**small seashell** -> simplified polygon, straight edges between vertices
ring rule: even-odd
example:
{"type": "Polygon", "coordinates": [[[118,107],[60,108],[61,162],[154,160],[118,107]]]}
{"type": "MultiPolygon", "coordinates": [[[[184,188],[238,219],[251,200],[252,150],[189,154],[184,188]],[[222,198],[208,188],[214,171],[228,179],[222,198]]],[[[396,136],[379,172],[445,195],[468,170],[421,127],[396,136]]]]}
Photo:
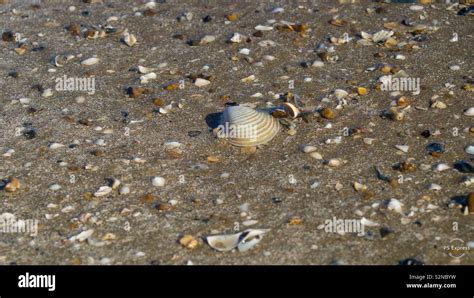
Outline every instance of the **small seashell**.
{"type": "Polygon", "coordinates": [[[461,178],[460,183],[461,184],[465,186],[469,186],[473,184],[474,184],[474,177],[465,176],[461,178]]]}
{"type": "Polygon", "coordinates": [[[123,195],[131,193],[130,192],[130,188],[127,186],[122,186],[119,190],[119,194],[123,195]]]}
{"type": "Polygon", "coordinates": [[[365,144],[370,145],[376,140],[372,138],[364,138],[363,141],[365,144]]]}
{"type": "Polygon", "coordinates": [[[239,33],[234,33],[232,37],[229,40],[230,42],[235,43],[241,43],[244,39],[244,37],[239,33]]]}
{"type": "Polygon", "coordinates": [[[271,12],[277,14],[275,13],[280,13],[284,12],[284,8],[280,7],[275,7],[277,8],[273,8],[271,11],[271,12]]]}
{"type": "Polygon", "coordinates": [[[108,186],[101,186],[94,194],[95,197],[99,197],[104,196],[108,194],[112,191],[112,188],[108,186]]]}
{"type": "Polygon", "coordinates": [[[342,163],[340,159],[334,158],[332,159],[331,159],[327,161],[327,165],[331,167],[339,167],[342,163]]]}
{"type": "Polygon", "coordinates": [[[452,65],[448,67],[450,68],[448,69],[455,71],[460,70],[460,66],[458,65],[452,65]]]}
{"type": "Polygon", "coordinates": [[[239,16],[237,13],[232,13],[227,15],[226,14],[226,19],[231,22],[233,22],[237,20],[238,20],[239,16]]]}
{"type": "Polygon", "coordinates": [[[381,31],[375,33],[372,37],[372,41],[375,43],[383,42],[387,40],[389,38],[394,34],[394,31],[381,30],[381,31]]]}
{"type": "Polygon", "coordinates": [[[280,128],[280,124],[278,120],[267,113],[263,111],[259,111],[243,106],[230,106],[225,108],[223,115],[223,121],[219,128],[218,137],[223,138],[227,138],[230,143],[236,146],[245,147],[252,147],[267,143],[277,134],[280,128]]]}
{"type": "Polygon", "coordinates": [[[210,83],[210,81],[205,79],[199,78],[198,77],[195,81],[195,86],[199,87],[203,87],[209,85],[210,83]]]}
{"type": "Polygon", "coordinates": [[[275,42],[271,40],[263,40],[258,43],[259,46],[264,47],[271,47],[276,46],[276,42],[275,42]]]}
{"type": "Polygon", "coordinates": [[[122,40],[127,46],[131,47],[135,45],[137,41],[136,37],[132,34],[127,32],[123,34],[122,40]]]}
{"type": "Polygon", "coordinates": [[[159,176],[152,178],[152,185],[156,187],[163,187],[165,184],[165,179],[162,177],[157,177],[159,176]]]}
{"type": "Polygon", "coordinates": [[[392,210],[403,215],[403,211],[402,209],[403,205],[399,200],[395,199],[391,199],[387,202],[387,206],[388,210],[392,210]]]}
{"type": "Polygon", "coordinates": [[[409,9],[415,11],[419,11],[424,9],[424,7],[420,5],[413,5],[409,7],[409,9]]]}
{"type": "Polygon", "coordinates": [[[282,105],[285,110],[290,117],[291,118],[297,118],[300,113],[299,109],[294,105],[293,104],[288,102],[284,102],[282,105]]]}
{"type": "Polygon", "coordinates": [[[255,78],[255,75],[251,75],[242,79],[240,80],[245,83],[249,83],[255,80],[256,76],[255,78]]]}
{"type": "Polygon", "coordinates": [[[315,61],[312,63],[312,67],[316,67],[319,68],[324,66],[324,62],[320,61],[315,61]]]}
{"type": "Polygon", "coordinates": [[[91,237],[94,232],[94,230],[92,229],[88,229],[90,230],[83,231],[80,233],[76,235],[69,238],[68,240],[71,242],[77,241],[82,242],[91,237]]]}
{"type": "Polygon", "coordinates": [[[249,55],[250,53],[250,49],[246,48],[244,48],[238,51],[240,52],[237,53],[244,55],[249,55]]]}
{"type": "Polygon", "coordinates": [[[404,113],[400,111],[399,110],[397,107],[393,107],[389,109],[386,114],[388,118],[394,121],[402,121],[404,117],[404,113]]]}
{"type": "Polygon", "coordinates": [[[334,119],[336,115],[335,114],[334,110],[330,108],[323,108],[320,112],[321,116],[326,119],[334,119]]]}
{"type": "Polygon", "coordinates": [[[256,245],[262,239],[264,234],[270,230],[267,229],[248,229],[239,233],[227,235],[215,235],[206,237],[207,243],[213,248],[219,251],[224,252],[230,251],[235,248],[242,252],[247,250],[256,245]]]}
{"type": "Polygon", "coordinates": [[[60,67],[64,66],[67,61],[67,60],[66,56],[62,55],[57,55],[53,58],[53,62],[56,67],[60,67]]]}
{"type": "Polygon", "coordinates": [[[305,153],[309,153],[313,152],[317,150],[317,147],[309,145],[303,145],[302,147],[301,145],[301,150],[305,153]]]}
{"type": "Polygon", "coordinates": [[[271,26],[258,25],[253,29],[260,31],[268,31],[273,30],[273,27],[271,26]]]}
{"type": "Polygon", "coordinates": [[[341,100],[348,96],[349,93],[346,91],[341,89],[338,89],[334,90],[334,93],[337,99],[340,100],[341,100]]]}
{"type": "Polygon", "coordinates": [[[164,146],[166,150],[172,150],[180,148],[182,144],[178,142],[174,141],[169,141],[164,143],[164,146]]]}
{"type": "Polygon", "coordinates": [[[184,247],[189,249],[193,249],[197,247],[198,246],[198,242],[193,236],[189,235],[184,235],[179,241],[180,244],[184,247]]]}
{"type": "Polygon", "coordinates": [[[55,191],[61,189],[61,186],[58,184],[51,184],[48,188],[51,190],[55,191]]]}
{"type": "Polygon", "coordinates": [[[155,68],[150,68],[139,65],[137,68],[139,72],[139,73],[144,74],[150,73],[151,72],[155,70],[155,68]]]}
{"type": "Polygon", "coordinates": [[[443,188],[439,185],[434,183],[432,183],[428,185],[427,188],[428,190],[437,191],[441,190],[443,188]]]}
{"type": "Polygon", "coordinates": [[[52,89],[50,88],[48,88],[44,90],[41,95],[43,97],[49,97],[53,95],[52,89]]]}
{"type": "Polygon", "coordinates": [[[31,99],[29,98],[20,98],[19,101],[21,104],[26,105],[30,103],[31,101],[31,99]]]}
{"type": "Polygon", "coordinates": [[[474,116],[474,107],[471,107],[469,108],[465,110],[464,110],[463,114],[466,116],[474,116]]]}
{"type": "Polygon", "coordinates": [[[215,36],[211,35],[206,35],[200,39],[199,44],[203,45],[206,44],[213,42],[216,39],[215,36]]]}
{"type": "Polygon", "coordinates": [[[140,83],[143,84],[148,83],[149,80],[152,80],[157,78],[157,77],[156,73],[152,72],[151,72],[149,73],[148,73],[144,75],[140,76],[140,83]]]}
{"type": "Polygon", "coordinates": [[[48,147],[51,149],[57,149],[63,147],[64,147],[66,146],[60,143],[51,143],[48,147]]]}
{"type": "Polygon", "coordinates": [[[364,217],[360,220],[360,221],[363,226],[373,227],[375,226],[379,226],[379,224],[373,221],[369,220],[364,217]]]}
{"type": "Polygon", "coordinates": [[[396,148],[401,151],[405,153],[407,153],[409,149],[409,146],[407,145],[395,145],[395,149],[396,148]]]}
{"type": "Polygon", "coordinates": [[[313,151],[315,152],[310,152],[309,155],[313,158],[317,160],[322,160],[323,158],[323,157],[319,152],[313,151]]]}
{"type": "Polygon", "coordinates": [[[474,145],[468,145],[470,146],[466,146],[465,151],[467,154],[474,155],[474,145]]]}
{"type": "Polygon", "coordinates": [[[21,188],[21,184],[19,180],[16,178],[12,177],[8,179],[8,183],[5,185],[4,190],[8,192],[14,192],[20,189],[21,188]]]}
{"type": "Polygon", "coordinates": [[[448,165],[444,163],[440,163],[436,165],[433,168],[434,170],[439,172],[444,171],[450,169],[450,165],[449,167],[448,165]]]}
{"type": "Polygon", "coordinates": [[[367,186],[357,182],[354,182],[353,185],[354,189],[359,192],[362,192],[367,190],[367,186]]]}
{"type": "Polygon", "coordinates": [[[368,32],[361,31],[361,37],[366,40],[372,40],[373,37],[372,34],[366,33],[368,32]]]}
{"type": "Polygon", "coordinates": [[[96,64],[100,61],[100,59],[95,57],[91,57],[93,58],[89,58],[82,61],[81,64],[84,65],[88,66],[96,64]]]}

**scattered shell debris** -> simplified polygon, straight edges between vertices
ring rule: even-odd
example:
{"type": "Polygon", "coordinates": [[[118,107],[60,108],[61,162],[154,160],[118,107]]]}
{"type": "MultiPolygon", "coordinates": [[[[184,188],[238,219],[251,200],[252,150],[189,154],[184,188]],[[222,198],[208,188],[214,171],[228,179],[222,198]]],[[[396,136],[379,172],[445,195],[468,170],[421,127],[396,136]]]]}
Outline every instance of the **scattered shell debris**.
{"type": "MultiPolygon", "coordinates": [[[[57,4],[47,1],[0,1],[2,60],[0,67],[2,94],[0,169],[1,218],[21,217],[38,219],[41,229],[37,237],[4,235],[0,243],[0,265],[36,263],[41,264],[291,264],[304,260],[312,264],[325,264],[338,257],[351,264],[449,264],[451,260],[443,249],[454,236],[472,243],[474,212],[474,144],[473,5],[466,1],[448,4],[441,1],[339,1],[333,3],[278,1],[274,3],[239,1],[231,6],[169,1],[120,2],[67,0],[57,4]],[[365,231],[356,238],[352,232],[326,233],[323,223],[334,218],[360,221],[365,231]],[[454,221],[461,227],[454,235],[451,227],[454,221]],[[1,247],[5,245],[11,250],[3,255],[1,247]]],[[[472,264],[472,257],[466,255],[459,264],[472,264]]]]}

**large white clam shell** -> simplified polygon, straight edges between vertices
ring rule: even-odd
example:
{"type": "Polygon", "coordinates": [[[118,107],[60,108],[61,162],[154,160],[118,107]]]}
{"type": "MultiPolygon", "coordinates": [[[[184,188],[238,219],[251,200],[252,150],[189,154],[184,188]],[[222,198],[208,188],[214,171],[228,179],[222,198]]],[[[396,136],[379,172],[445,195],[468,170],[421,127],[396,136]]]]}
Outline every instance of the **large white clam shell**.
{"type": "Polygon", "coordinates": [[[243,106],[231,106],[225,108],[223,115],[223,120],[221,124],[219,137],[227,138],[228,142],[236,146],[244,147],[257,146],[269,142],[278,132],[280,128],[280,124],[278,120],[266,112],[257,110],[243,106]]]}

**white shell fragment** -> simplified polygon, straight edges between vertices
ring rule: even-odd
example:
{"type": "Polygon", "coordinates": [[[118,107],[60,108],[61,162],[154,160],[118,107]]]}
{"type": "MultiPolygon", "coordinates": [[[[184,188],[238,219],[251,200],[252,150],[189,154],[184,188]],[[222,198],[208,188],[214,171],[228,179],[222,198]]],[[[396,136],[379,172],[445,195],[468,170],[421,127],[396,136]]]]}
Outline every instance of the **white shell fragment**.
{"type": "Polygon", "coordinates": [[[99,197],[104,196],[108,194],[112,191],[112,188],[108,186],[101,186],[94,194],[95,197],[99,197]]]}
{"type": "Polygon", "coordinates": [[[305,145],[301,147],[301,150],[305,153],[309,153],[313,152],[317,150],[317,147],[309,145],[305,145]]]}
{"type": "Polygon", "coordinates": [[[271,26],[257,25],[255,28],[255,30],[262,31],[268,31],[273,30],[273,27],[271,26]]]}
{"type": "Polygon", "coordinates": [[[360,221],[363,226],[373,227],[375,226],[379,226],[379,224],[373,221],[369,220],[364,217],[360,220],[360,221]]]}
{"type": "Polygon", "coordinates": [[[165,184],[165,179],[162,177],[157,177],[159,176],[152,178],[152,185],[156,187],[163,187],[165,184]]]}
{"type": "Polygon", "coordinates": [[[138,68],[138,72],[142,74],[146,74],[151,72],[155,70],[155,68],[150,68],[139,65],[137,68],[138,68]]]}
{"type": "Polygon", "coordinates": [[[465,148],[465,152],[471,155],[474,155],[474,145],[470,145],[465,148]]]}
{"type": "Polygon", "coordinates": [[[234,33],[232,37],[230,38],[230,42],[234,43],[238,43],[242,42],[244,38],[241,34],[237,33],[234,33]]]}
{"type": "Polygon", "coordinates": [[[450,169],[450,166],[444,163],[438,163],[440,164],[436,164],[433,168],[434,170],[439,172],[444,171],[450,169]]]}
{"type": "Polygon", "coordinates": [[[292,103],[286,102],[282,104],[282,105],[286,112],[290,117],[291,118],[296,118],[300,114],[300,110],[294,105],[292,103]]]}
{"type": "Polygon", "coordinates": [[[88,66],[96,64],[100,61],[100,59],[95,57],[91,57],[93,58],[89,58],[82,61],[81,64],[84,65],[88,66]]]}
{"type": "Polygon", "coordinates": [[[203,87],[209,85],[210,83],[210,81],[200,78],[197,78],[195,81],[195,86],[199,87],[203,87]]]}
{"type": "Polygon", "coordinates": [[[128,46],[131,47],[135,45],[137,41],[136,37],[132,34],[127,32],[126,34],[125,32],[122,38],[123,42],[128,46]]]}
{"type": "Polygon", "coordinates": [[[464,110],[463,114],[466,116],[474,116],[474,107],[471,107],[469,108],[465,110],[464,110]]]}
{"type": "Polygon", "coordinates": [[[218,137],[227,139],[232,145],[243,147],[249,146],[247,147],[257,146],[269,142],[278,132],[280,128],[280,124],[278,120],[267,113],[263,111],[255,110],[251,108],[243,106],[229,106],[231,107],[226,107],[223,113],[223,120],[220,131],[218,133],[218,137]]]}
{"type": "Polygon", "coordinates": [[[205,237],[207,242],[212,248],[222,252],[227,252],[232,250],[236,248],[241,252],[246,251],[254,246],[262,240],[264,234],[270,230],[268,229],[248,229],[239,233],[227,235],[217,235],[205,237]]]}
{"type": "Polygon", "coordinates": [[[140,76],[140,82],[141,84],[145,84],[149,82],[149,80],[153,80],[157,78],[157,77],[156,73],[152,72],[148,73],[144,75],[140,76]]]}
{"type": "Polygon", "coordinates": [[[94,230],[93,229],[89,229],[69,238],[69,241],[72,242],[76,241],[82,242],[88,239],[94,232],[94,230]]]}
{"type": "Polygon", "coordinates": [[[402,209],[403,205],[399,200],[395,199],[390,199],[387,204],[387,206],[388,210],[392,210],[403,215],[403,211],[402,209]]]}
{"type": "Polygon", "coordinates": [[[383,42],[389,38],[395,33],[392,31],[381,30],[381,31],[375,33],[372,37],[372,41],[375,43],[383,42]]]}
{"type": "Polygon", "coordinates": [[[60,143],[51,143],[49,146],[50,149],[59,149],[57,148],[65,147],[65,145],[60,143]]]}
{"type": "Polygon", "coordinates": [[[409,149],[409,146],[407,145],[395,145],[395,149],[396,148],[401,151],[405,153],[407,153],[409,149]]]}
{"type": "Polygon", "coordinates": [[[209,35],[205,35],[202,39],[201,37],[200,44],[202,45],[207,44],[212,42],[216,40],[215,36],[209,35]]]}
{"type": "Polygon", "coordinates": [[[334,94],[338,100],[340,100],[348,96],[349,93],[347,91],[340,89],[336,89],[335,91],[334,89],[334,94]]]}

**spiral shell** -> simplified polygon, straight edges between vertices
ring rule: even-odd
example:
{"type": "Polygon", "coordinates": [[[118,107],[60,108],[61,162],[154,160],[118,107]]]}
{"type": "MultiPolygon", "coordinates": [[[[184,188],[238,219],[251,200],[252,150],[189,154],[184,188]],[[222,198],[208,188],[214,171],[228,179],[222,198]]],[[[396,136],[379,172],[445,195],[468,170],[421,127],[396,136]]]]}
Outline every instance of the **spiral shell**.
{"type": "Polygon", "coordinates": [[[243,106],[231,106],[224,109],[222,120],[223,120],[220,127],[219,137],[228,139],[228,142],[236,146],[245,147],[257,146],[269,142],[278,132],[280,128],[280,124],[278,120],[267,113],[263,111],[255,110],[251,108],[243,106]]]}

